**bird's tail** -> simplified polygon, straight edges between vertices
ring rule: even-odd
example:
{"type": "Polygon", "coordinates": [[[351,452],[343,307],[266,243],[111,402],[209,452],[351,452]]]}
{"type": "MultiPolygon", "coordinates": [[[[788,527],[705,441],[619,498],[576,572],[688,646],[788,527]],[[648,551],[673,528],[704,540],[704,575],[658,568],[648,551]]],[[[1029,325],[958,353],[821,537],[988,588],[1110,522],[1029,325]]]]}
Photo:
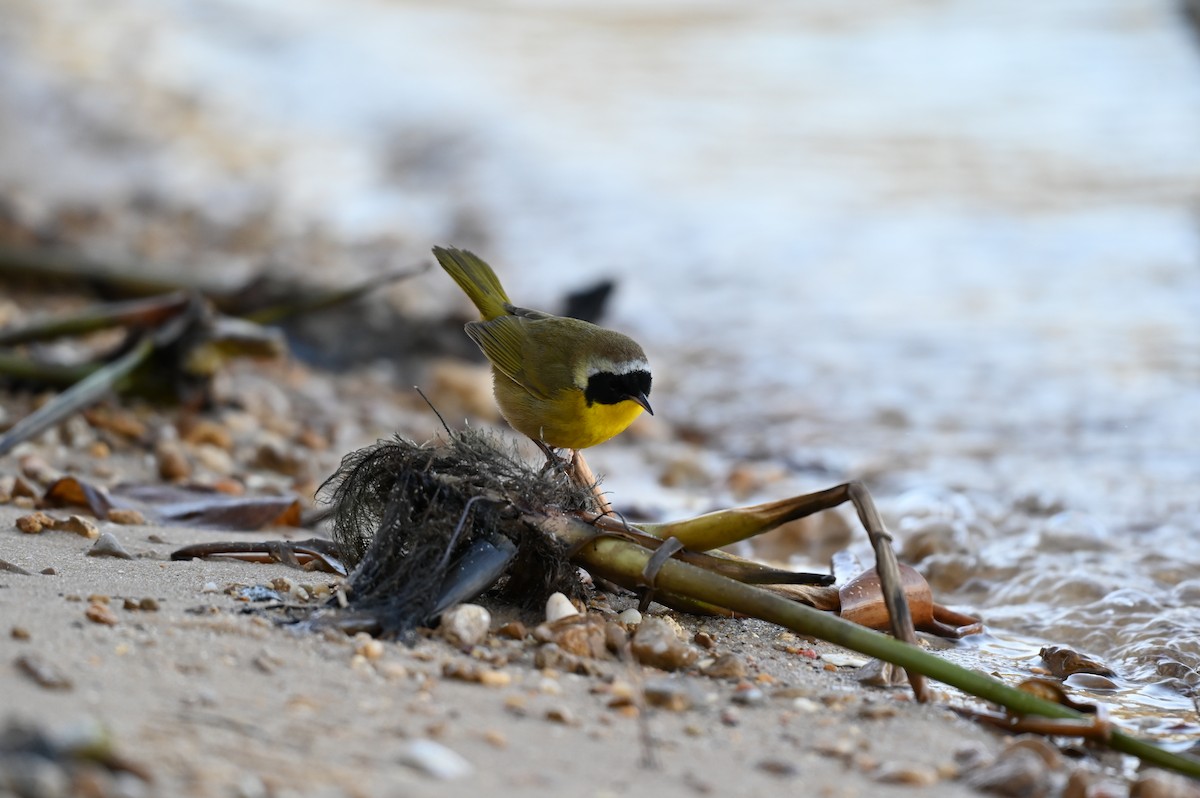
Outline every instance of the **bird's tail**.
{"type": "Polygon", "coordinates": [[[476,306],[485,322],[510,313],[505,306],[512,304],[495,273],[487,263],[469,251],[443,247],[434,247],[433,252],[439,264],[450,275],[476,306]]]}

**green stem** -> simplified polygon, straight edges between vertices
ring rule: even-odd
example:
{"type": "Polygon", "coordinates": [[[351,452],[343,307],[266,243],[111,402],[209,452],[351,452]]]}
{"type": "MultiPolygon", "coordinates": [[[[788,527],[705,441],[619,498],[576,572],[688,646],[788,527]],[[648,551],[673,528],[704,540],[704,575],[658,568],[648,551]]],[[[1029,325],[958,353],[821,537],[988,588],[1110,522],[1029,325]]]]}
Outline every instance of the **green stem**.
{"type": "MultiPolygon", "coordinates": [[[[672,558],[657,573],[655,588],[777,624],[799,633],[816,637],[920,673],[975,696],[1003,706],[1015,714],[1079,720],[1087,719],[1082,713],[1009,686],[990,677],[956,665],[916,647],[832,615],[783,598],[760,588],[747,585],[672,558]]],[[[595,528],[567,516],[529,521],[547,529],[578,549],[576,557],[591,573],[622,584],[636,584],[652,552],[626,540],[605,536],[597,538],[595,528]]],[[[1195,778],[1200,778],[1200,760],[1166,750],[1116,729],[1106,741],[1111,748],[1195,778]]]]}
{"type": "Polygon", "coordinates": [[[89,406],[110,390],[149,357],[156,347],[154,337],[146,334],[136,346],[120,358],[97,370],[54,399],[19,421],[0,438],[0,456],[6,454],[19,443],[36,435],[79,410],[89,406]]]}

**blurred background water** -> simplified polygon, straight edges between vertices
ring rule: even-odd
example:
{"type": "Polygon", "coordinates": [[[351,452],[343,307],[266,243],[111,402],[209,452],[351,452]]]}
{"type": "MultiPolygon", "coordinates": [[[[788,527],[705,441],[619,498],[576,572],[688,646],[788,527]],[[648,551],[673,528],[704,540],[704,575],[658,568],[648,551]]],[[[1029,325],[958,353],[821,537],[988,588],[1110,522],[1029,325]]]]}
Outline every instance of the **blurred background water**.
{"type": "MultiPolygon", "coordinates": [[[[495,264],[519,303],[551,308],[566,291],[609,276],[619,284],[608,323],[639,338],[655,363],[655,409],[666,422],[699,431],[724,462],[776,463],[805,489],[860,475],[879,493],[883,510],[941,596],[978,609],[1021,656],[1034,656],[1040,639],[1088,648],[1187,718],[1200,676],[1200,335],[1200,50],[1180,4],[1166,0],[1063,0],[998,4],[976,0],[859,0],[835,2],[408,2],[401,0],[120,0],[98,10],[83,0],[5,0],[0,6],[0,188],[28,209],[156,191],[231,218],[269,205],[282,225],[323,230],[343,241],[390,239],[404,256],[423,257],[434,242],[475,247],[495,264]]],[[[616,444],[595,451],[616,496],[647,497],[644,477],[616,444]]],[[[411,310],[432,315],[460,300],[440,274],[427,275],[411,310]]],[[[348,263],[331,280],[372,265],[348,263]]],[[[247,263],[209,264],[233,272],[247,263]]]]}

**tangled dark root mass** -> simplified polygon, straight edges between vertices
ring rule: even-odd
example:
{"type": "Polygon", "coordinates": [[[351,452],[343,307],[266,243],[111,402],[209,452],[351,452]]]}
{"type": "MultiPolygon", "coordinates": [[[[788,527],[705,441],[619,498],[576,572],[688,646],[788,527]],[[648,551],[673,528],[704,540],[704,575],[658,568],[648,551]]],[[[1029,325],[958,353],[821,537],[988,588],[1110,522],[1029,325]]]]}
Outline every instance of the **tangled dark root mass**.
{"type": "Polygon", "coordinates": [[[398,437],[348,454],[319,492],[333,505],[334,537],[345,561],[355,567],[349,578],[349,599],[354,609],[373,618],[382,635],[404,637],[433,619],[438,595],[453,563],[478,541],[501,535],[516,546],[516,555],[498,586],[498,598],[525,607],[539,606],[554,590],[577,596],[582,589],[562,543],[522,518],[595,509],[591,491],[570,482],[557,468],[536,470],[519,459],[515,452],[484,433],[469,431],[452,434],[449,441],[425,446],[398,437]]]}

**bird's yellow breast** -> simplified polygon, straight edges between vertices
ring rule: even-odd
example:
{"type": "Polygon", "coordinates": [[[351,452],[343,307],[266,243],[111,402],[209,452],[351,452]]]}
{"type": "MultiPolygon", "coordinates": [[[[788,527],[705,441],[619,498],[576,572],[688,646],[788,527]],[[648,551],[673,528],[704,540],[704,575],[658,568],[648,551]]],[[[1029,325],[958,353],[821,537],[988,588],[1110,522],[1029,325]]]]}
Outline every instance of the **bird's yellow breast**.
{"type": "Polygon", "coordinates": [[[631,401],[623,401],[613,404],[593,403],[589,406],[582,390],[573,388],[556,392],[548,399],[539,399],[500,373],[495,373],[494,380],[495,397],[502,413],[510,425],[519,432],[555,448],[584,449],[603,442],[625,430],[642,411],[641,406],[631,401]]]}

